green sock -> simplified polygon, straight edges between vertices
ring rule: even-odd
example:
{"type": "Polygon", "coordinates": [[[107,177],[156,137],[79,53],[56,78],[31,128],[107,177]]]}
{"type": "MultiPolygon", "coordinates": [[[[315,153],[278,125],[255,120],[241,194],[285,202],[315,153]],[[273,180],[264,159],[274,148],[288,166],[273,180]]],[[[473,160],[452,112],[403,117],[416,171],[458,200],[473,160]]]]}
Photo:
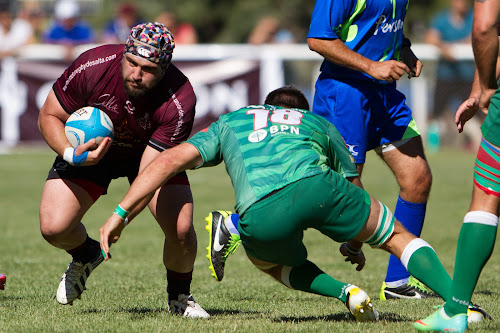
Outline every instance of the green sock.
{"type": "Polygon", "coordinates": [[[411,275],[413,276],[423,283],[439,295],[446,301],[452,282],[451,278],[440,262],[434,250],[428,246],[422,246],[412,253],[409,259],[407,268],[411,275]]]}
{"type": "Polygon", "coordinates": [[[482,269],[490,257],[494,247],[497,230],[497,226],[489,225],[478,223],[464,223],[461,229],[458,242],[453,282],[451,288],[450,299],[445,305],[445,311],[448,315],[453,316],[459,313],[466,313],[468,305],[482,269]]]}
{"type": "Polygon", "coordinates": [[[349,285],[336,280],[331,277],[318,268],[315,264],[307,260],[305,263],[299,266],[291,268],[288,279],[291,287],[294,289],[325,296],[334,297],[339,299],[345,303],[346,301],[346,297],[345,290],[349,285]]]}

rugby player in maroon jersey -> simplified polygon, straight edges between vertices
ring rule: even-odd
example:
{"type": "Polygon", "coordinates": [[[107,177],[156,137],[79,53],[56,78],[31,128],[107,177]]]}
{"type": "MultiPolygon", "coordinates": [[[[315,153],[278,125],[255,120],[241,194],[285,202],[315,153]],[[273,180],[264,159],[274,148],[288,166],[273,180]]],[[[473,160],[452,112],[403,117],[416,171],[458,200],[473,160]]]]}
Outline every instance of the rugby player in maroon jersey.
{"type": "MultiPolygon", "coordinates": [[[[190,134],[194,120],[196,99],[192,86],[184,74],[171,63],[174,42],[172,34],[164,25],[157,23],[145,23],[134,27],[125,44],[99,46],[83,53],[72,63],[56,81],[40,111],[38,123],[40,131],[49,146],[58,154],[48,176],[42,195],[40,209],[40,226],[43,237],[54,247],[64,250],[72,256],[72,260],[62,278],[57,293],[57,301],[62,304],[71,304],[85,289],[85,282],[89,275],[103,260],[99,242],[90,238],[82,221],[85,214],[101,195],[105,194],[112,179],[127,177],[131,183],[140,171],[162,151],[172,147],[187,139],[190,134]],[[93,140],[73,148],[65,137],[64,128],[65,122],[72,113],[83,106],[94,106],[104,111],[112,120],[114,127],[114,139],[106,138],[96,147],[93,140]]],[[[169,312],[189,317],[209,317],[208,313],[195,302],[189,290],[197,247],[196,235],[192,224],[193,208],[192,196],[186,173],[181,173],[165,184],[126,217],[126,224],[147,205],[165,235],[163,261],[166,268],[169,312]]]]}

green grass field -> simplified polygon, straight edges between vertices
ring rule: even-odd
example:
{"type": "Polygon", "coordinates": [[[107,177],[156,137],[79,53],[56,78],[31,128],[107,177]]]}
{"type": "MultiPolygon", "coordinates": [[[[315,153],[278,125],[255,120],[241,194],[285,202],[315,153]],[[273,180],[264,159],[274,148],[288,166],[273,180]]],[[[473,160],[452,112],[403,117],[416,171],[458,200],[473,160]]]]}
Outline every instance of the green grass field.
{"type": "MultiPolygon", "coordinates": [[[[119,243],[112,247],[113,259],[102,264],[87,281],[87,290],[73,306],[61,306],[54,300],[59,280],[71,258],[45,242],[39,233],[38,206],[45,178],[54,156],[48,150],[0,156],[0,272],[7,275],[7,288],[0,292],[0,332],[314,332],[412,332],[412,322],[431,313],[433,306],[443,304],[440,299],[383,302],[378,299],[378,292],[385,273],[388,257],[384,252],[365,247],[367,264],[362,272],[357,272],[338,252],[338,245],[314,230],[306,231],[305,241],[309,251],[309,259],[337,279],[359,285],[371,295],[382,319],[377,323],[357,323],[349,319],[347,310],[340,301],[288,289],[252,267],[241,248],[229,258],[223,282],[218,283],[210,275],[206,258],[207,236],[204,219],[212,209],[232,209],[234,200],[230,182],[222,166],[189,173],[195,200],[195,225],[198,236],[198,256],[195,266],[192,292],[196,299],[212,316],[209,320],[192,320],[171,316],[167,311],[165,271],[161,259],[163,234],[149,213],[145,212],[126,228],[119,243]]],[[[434,180],[423,237],[434,247],[448,272],[452,273],[457,239],[462,219],[469,205],[474,155],[447,151],[429,156],[434,180]]],[[[500,259],[498,247],[481,275],[473,300],[489,311],[496,320],[470,326],[470,332],[500,332],[500,310],[498,306],[500,293],[500,259]]],[[[362,181],[370,193],[393,209],[396,200],[397,186],[388,170],[375,155],[369,155],[362,181]]],[[[109,194],[101,198],[83,220],[91,237],[98,238],[98,229],[112,212],[129,185],[124,180],[112,182],[109,194]]]]}

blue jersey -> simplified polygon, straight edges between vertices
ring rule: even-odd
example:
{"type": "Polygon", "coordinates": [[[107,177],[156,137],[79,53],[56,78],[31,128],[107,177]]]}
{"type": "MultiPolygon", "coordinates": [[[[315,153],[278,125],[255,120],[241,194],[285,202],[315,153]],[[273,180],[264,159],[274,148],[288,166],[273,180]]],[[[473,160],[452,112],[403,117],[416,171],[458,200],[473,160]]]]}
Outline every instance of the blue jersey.
{"type": "MultiPolygon", "coordinates": [[[[408,5],[408,0],[317,0],[314,9],[307,38],[330,39],[341,39],[348,48],[374,61],[399,60],[403,37],[403,25],[408,5]]],[[[321,71],[338,79],[355,79],[374,80],[369,75],[337,65],[325,59],[321,67],[321,71]]]]}

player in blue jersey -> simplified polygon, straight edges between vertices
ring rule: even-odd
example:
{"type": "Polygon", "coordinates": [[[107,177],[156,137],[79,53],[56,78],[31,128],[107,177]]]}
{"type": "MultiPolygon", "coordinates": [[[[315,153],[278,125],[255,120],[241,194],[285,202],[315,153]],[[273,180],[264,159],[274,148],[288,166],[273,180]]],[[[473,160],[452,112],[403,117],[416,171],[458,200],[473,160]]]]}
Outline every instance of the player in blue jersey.
{"type": "MultiPolygon", "coordinates": [[[[394,216],[411,232],[418,237],[422,230],[432,178],[430,169],[425,157],[421,138],[410,109],[405,102],[405,96],[396,89],[396,81],[405,75],[416,78],[420,75],[422,64],[411,51],[411,43],[403,34],[403,26],[408,4],[407,0],[384,1],[346,0],[317,0],[314,9],[308,34],[308,47],[324,57],[314,96],[313,112],[324,117],[336,126],[354,157],[360,174],[364,166],[367,151],[374,150],[390,168],[400,187],[394,216]]],[[[413,279],[397,258],[391,255],[386,276],[379,295],[382,300],[393,298],[423,298],[431,295],[417,280],[413,279]]]]}
{"type": "Polygon", "coordinates": [[[373,321],[378,317],[367,294],[358,287],[335,280],[307,259],[307,251],[302,241],[304,229],[313,228],[335,241],[342,242],[341,253],[361,270],[366,262],[361,248],[364,242],[375,248],[381,248],[398,256],[410,272],[446,299],[446,292],[451,284],[451,280],[430,245],[407,231],[393,216],[389,209],[353,183],[359,183],[355,165],[340,135],[333,125],[321,117],[298,107],[308,108],[307,101],[301,92],[292,87],[283,87],[270,93],[266,99],[266,105],[249,106],[222,116],[207,129],[196,134],[184,143],[163,152],[141,172],[113,214],[100,229],[100,245],[108,261],[109,243],[117,242],[124,228],[128,212],[138,208],[141,201],[175,174],[184,170],[217,165],[224,161],[235,191],[236,210],[240,218],[238,229],[242,243],[251,262],[258,268],[289,288],[336,298],[342,301],[358,321],[373,321]]]}

